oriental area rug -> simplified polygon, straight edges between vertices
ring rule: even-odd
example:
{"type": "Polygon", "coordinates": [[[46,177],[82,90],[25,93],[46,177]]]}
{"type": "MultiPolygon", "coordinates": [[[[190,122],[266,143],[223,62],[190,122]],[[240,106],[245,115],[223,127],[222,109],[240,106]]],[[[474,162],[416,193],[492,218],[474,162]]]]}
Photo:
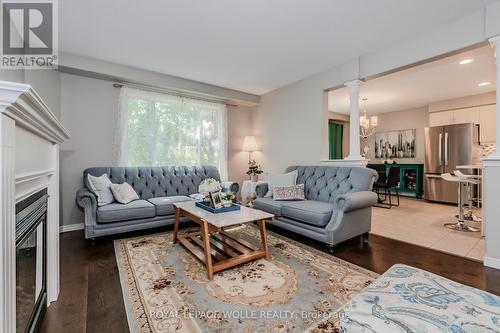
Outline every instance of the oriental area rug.
{"type": "MultiPolygon", "coordinates": [[[[172,244],[172,232],[168,232],[119,240],[115,240],[115,249],[130,331],[134,333],[153,332],[157,333],[172,332],[324,332],[338,332],[338,319],[337,311],[353,297],[370,284],[379,275],[272,232],[268,232],[268,241],[271,258],[258,260],[216,273],[212,281],[208,280],[205,266],[179,244],[172,244]]],[[[236,236],[260,246],[260,231],[250,223],[228,231],[236,236]]]]}

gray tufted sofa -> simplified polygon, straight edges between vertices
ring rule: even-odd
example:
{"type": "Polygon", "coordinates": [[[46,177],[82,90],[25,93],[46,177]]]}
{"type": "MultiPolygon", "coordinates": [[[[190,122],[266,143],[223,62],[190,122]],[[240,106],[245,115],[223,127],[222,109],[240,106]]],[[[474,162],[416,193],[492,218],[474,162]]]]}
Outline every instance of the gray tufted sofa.
{"type": "MultiPolygon", "coordinates": [[[[87,239],[113,234],[162,226],[173,224],[175,220],[173,202],[191,200],[188,195],[197,193],[200,182],[207,178],[213,178],[220,181],[220,174],[215,166],[207,165],[199,166],[134,167],[97,167],[85,169],[83,173],[83,188],[79,189],[76,195],[76,204],[84,210],[85,224],[85,235],[87,239]],[[128,182],[138,194],[140,199],[126,204],[114,203],[99,207],[97,205],[97,198],[88,188],[87,175],[99,176],[107,174],[112,183],[119,183],[128,182]]],[[[232,182],[221,182],[222,190],[237,193],[239,189],[239,184],[232,182]]]]}
{"type": "Polygon", "coordinates": [[[297,184],[305,184],[305,201],[276,201],[271,197],[264,197],[268,190],[267,182],[256,186],[256,193],[258,198],[254,201],[254,208],[266,211],[275,215],[275,219],[269,223],[290,231],[304,235],[327,244],[332,252],[335,244],[363,234],[365,242],[371,227],[371,206],[377,202],[377,195],[371,191],[372,187],[378,176],[374,170],[363,168],[317,166],[291,166],[286,169],[286,173],[297,170],[298,174],[297,184]]]}

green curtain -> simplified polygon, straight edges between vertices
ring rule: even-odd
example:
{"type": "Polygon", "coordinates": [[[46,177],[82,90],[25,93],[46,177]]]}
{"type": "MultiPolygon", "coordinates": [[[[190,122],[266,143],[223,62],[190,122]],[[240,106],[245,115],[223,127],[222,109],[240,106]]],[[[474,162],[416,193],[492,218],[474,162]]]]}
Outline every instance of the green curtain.
{"type": "Polygon", "coordinates": [[[329,146],[329,159],[342,159],[343,155],[342,151],[343,131],[343,125],[330,120],[328,128],[329,146]]]}

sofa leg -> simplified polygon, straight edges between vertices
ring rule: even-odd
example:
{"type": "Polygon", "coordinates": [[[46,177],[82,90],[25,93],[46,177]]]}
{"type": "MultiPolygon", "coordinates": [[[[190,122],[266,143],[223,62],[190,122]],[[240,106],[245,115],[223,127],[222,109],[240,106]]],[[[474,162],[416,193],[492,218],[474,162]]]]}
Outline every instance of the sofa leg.
{"type": "Polygon", "coordinates": [[[96,240],[96,238],[94,237],[89,240],[90,242],[90,244],[92,247],[95,246],[96,240]]]}
{"type": "Polygon", "coordinates": [[[362,240],[363,244],[368,244],[369,240],[369,233],[367,232],[363,234],[362,235],[362,240]]]}
{"type": "Polygon", "coordinates": [[[336,245],[331,244],[327,244],[326,246],[328,251],[330,254],[334,254],[336,246],[336,245]]]}

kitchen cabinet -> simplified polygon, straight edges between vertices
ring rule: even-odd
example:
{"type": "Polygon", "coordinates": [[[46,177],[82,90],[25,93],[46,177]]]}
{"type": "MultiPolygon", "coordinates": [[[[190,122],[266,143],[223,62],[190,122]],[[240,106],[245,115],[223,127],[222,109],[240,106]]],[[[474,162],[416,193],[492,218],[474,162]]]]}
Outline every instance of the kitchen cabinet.
{"type": "Polygon", "coordinates": [[[461,124],[470,123],[479,124],[480,122],[480,108],[478,107],[470,107],[472,108],[468,108],[453,110],[453,123],[451,124],[461,124]]]}
{"type": "Polygon", "coordinates": [[[495,143],[496,137],[496,104],[491,105],[481,106],[479,110],[480,124],[480,139],[481,143],[495,143]]]}
{"type": "Polygon", "coordinates": [[[468,123],[480,124],[480,143],[495,143],[496,137],[496,105],[494,104],[453,110],[435,112],[429,113],[429,127],[468,123]]]}
{"type": "Polygon", "coordinates": [[[431,127],[437,126],[441,126],[457,124],[469,123],[480,124],[480,107],[472,107],[468,108],[437,112],[429,113],[429,123],[431,127]]]}
{"type": "Polygon", "coordinates": [[[429,123],[430,127],[448,125],[452,123],[453,116],[452,111],[444,111],[442,112],[434,112],[429,114],[429,123]]]}

